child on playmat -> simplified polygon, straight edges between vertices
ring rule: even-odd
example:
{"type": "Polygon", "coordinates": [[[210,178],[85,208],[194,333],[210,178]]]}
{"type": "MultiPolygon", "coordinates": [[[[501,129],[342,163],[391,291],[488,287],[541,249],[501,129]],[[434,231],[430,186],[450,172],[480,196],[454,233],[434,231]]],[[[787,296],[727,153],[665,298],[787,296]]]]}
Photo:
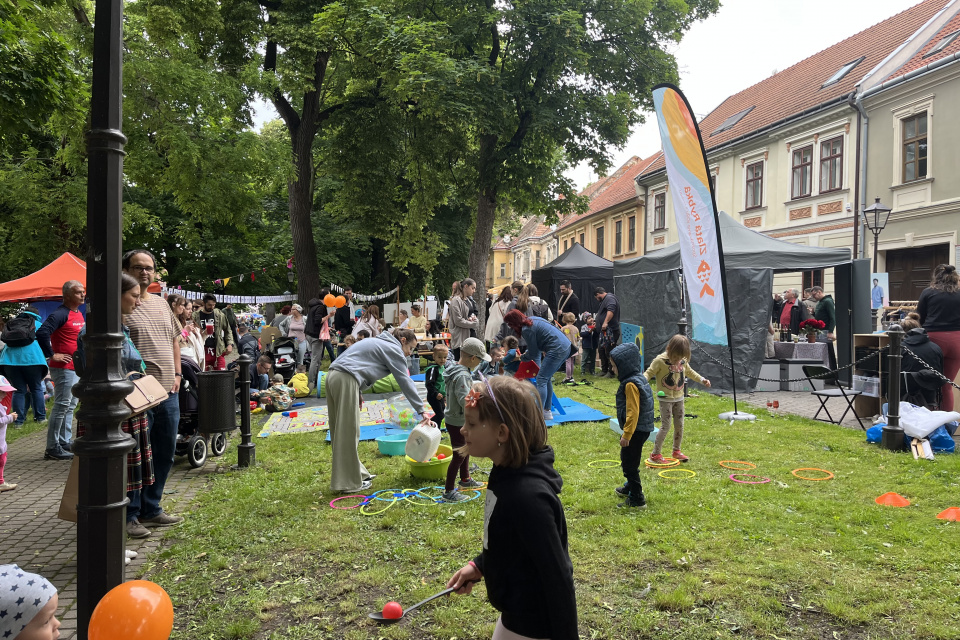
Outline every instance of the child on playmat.
{"type": "Polygon", "coordinates": [[[427,400],[434,413],[433,422],[440,426],[444,418],[446,402],[446,390],[444,378],[446,361],[449,349],[446,345],[438,344],[433,348],[432,356],[434,363],[425,369],[425,385],[427,392],[427,400]]]}
{"type": "Polygon", "coordinates": [[[466,338],[460,348],[460,360],[456,363],[445,367],[444,378],[447,400],[445,423],[450,438],[453,455],[447,473],[444,492],[442,498],[443,502],[456,502],[468,500],[470,496],[459,492],[455,484],[458,471],[460,475],[459,487],[469,489],[473,489],[483,486],[480,482],[473,480],[469,473],[469,456],[463,452],[465,441],[461,431],[465,420],[464,411],[466,399],[472,384],[471,372],[483,362],[491,361],[482,342],[476,338],[466,338]]]}
{"type": "Polygon", "coordinates": [[[482,552],[453,575],[446,585],[460,594],[469,594],[475,582],[485,578],[489,601],[500,613],[493,635],[494,639],[532,639],[573,640],[578,638],[577,610],[572,567],[567,546],[567,530],[563,506],[558,498],[563,482],[554,467],[554,452],[547,444],[547,432],[539,396],[529,383],[506,376],[497,376],[473,384],[466,401],[466,420],[462,430],[466,443],[463,449],[466,454],[490,458],[493,463],[486,492],[482,552]]]}
{"type": "Polygon", "coordinates": [[[641,373],[641,361],[639,349],[635,343],[627,343],[616,346],[610,353],[611,370],[618,378],[620,383],[616,396],[617,418],[623,432],[620,442],[621,467],[626,481],[623,486],[617,488],[615,492],[626,497],[626,501],[617,506],[644,508],[646,503],[642,488],[639,472],[642,456],[642,448],[654,428],[653,394],[647,381],[641,373]]]}
{"type": "Polygon", "coordinates": [[[297,398],[305,397],[309,395],[309,383],[307,375],[307,369],[305,365],[298,365],[295,374],[291,379],[288,386],[294,389],[294,396],[297,398]]]}
{"type": "Polygon", "coordinates": [[[648,380],[655,379],[659,391],[663,391],[664,395],[659,397],[659,404],[661,419],[661,427],[656,437],[653,453],[650,458],[653,463],[662,464],[664,460],[661,451],[667,433],[670,429],[672,415],[674,432],[674,443],[672,457],[685,463],[690,459],[681,452],[684,424],[684,384],[687,377],[710,388],[710,381],[702,377],[689,366],[691,352],[689,339],[685,336],[677,334],[670,339],[664,352],[656,357],[644,373],[644,377],[648,380]]]}

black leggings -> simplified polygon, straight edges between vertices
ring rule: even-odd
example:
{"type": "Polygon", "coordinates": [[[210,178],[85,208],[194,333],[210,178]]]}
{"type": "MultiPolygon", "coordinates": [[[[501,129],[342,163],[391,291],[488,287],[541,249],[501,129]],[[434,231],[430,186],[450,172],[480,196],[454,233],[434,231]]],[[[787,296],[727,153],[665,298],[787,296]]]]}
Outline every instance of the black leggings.
{"type": "Polygon", "coordinates": [[[453,451],[452,460],[448,469],[445,487],[445,491],[449,492],[454,489],[458,470],[462,481],[466,481],[470,478],[469,469],[469,457],[458,453],[458,448],[465,446],[465,439],[461,432],[462,426],[456,426],[448,424],[447,429],[450,436],[451,444],[453,451]]]}
{"type": "Polygon", "coordinates": [[[644,502],[644,498],[639,471],[642,458],[642,448],[649,434],[644,432],[634,432],[627,447],[621,447],[620,454],[622,471],[626,480],[630,503],[635,505],[644,502]]]}

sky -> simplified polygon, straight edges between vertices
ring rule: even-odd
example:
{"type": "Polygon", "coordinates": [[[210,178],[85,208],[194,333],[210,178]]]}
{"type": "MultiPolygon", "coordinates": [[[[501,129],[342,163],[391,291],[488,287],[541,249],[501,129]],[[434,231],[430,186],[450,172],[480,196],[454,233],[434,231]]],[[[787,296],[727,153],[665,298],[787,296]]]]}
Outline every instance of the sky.
{"type": "MultiPolygon", "coordinates": [[[[722,5],[717,14],[693,26],[678,45],[673,46],[680,74],[680,85],[698,117],[702,118],[726,98],[842,40],[918,3],[912,0],[722,0],[722,5]]],[[[646,114],[646,122],[635,131],[624,148],[612,152],[612,172],[632,156],[647,157],[661,148],[654,114],[646,114]]],[[[598,177],[586,164],[568,170],[567,174],[581,190],[598,177]]],[[[255,125],[258,130],[265,122],[278,117],[272,105],[259,100],[255,107],[255,125]]]]}

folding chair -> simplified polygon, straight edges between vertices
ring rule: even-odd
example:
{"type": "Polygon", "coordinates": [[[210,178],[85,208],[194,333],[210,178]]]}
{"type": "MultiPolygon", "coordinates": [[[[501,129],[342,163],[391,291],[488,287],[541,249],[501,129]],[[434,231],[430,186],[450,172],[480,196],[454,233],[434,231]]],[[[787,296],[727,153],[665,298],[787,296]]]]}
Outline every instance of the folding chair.
{"type": "Polygon", "coordinates": [[[841,425],[848,412],[852,411],[862,429],[866,430],[864,425],[853,404],[856,397],[862,394],[862,392],[844,388],[837,376],[836,372],[832,372],[822,365],[803,365],[802,370],[814,390],[810,393],[819,399],[820,407],[812,419],[841,425]],[[847,407],[838,421],[834,420],[827,407],[827,399],[841,397],[847,402],[847,407]],[[832,388],[817,390],[814,384],[814,380],[820,380],[827,384],[835,385],[832,388]],[[818,418],[821,412],[826,413],[828,419],[818,418]]]}

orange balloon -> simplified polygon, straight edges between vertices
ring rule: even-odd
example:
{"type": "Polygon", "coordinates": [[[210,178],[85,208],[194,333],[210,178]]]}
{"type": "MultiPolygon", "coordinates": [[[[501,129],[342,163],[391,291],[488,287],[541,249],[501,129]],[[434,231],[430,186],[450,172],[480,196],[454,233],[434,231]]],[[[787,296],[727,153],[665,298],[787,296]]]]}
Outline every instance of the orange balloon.
{"type": "Polygon", "coordinates": [[[331,294],[328,293],[324,298],[323,301],[324,305],[328,307],[331,307],[335,305],[335,297],[331,294]]]}
{"type": "Polygon", "coordinates": [[[97,605],[91,617],[88,630],[89,640],[115,640],[121,638],[128,640],[168,640],[173,628],[173,607],[169,596],[162,587],[152,582],[141,580],[134,580],[119,585],[110,590],[97,605]]]}
{"type": "Polygon", "coordinates": [[[341,308],[346,305],[346,299],[344,296],[340,295],[341,296],[336,296],[335,301],[333,306],[337,308],[341,308]]]}

